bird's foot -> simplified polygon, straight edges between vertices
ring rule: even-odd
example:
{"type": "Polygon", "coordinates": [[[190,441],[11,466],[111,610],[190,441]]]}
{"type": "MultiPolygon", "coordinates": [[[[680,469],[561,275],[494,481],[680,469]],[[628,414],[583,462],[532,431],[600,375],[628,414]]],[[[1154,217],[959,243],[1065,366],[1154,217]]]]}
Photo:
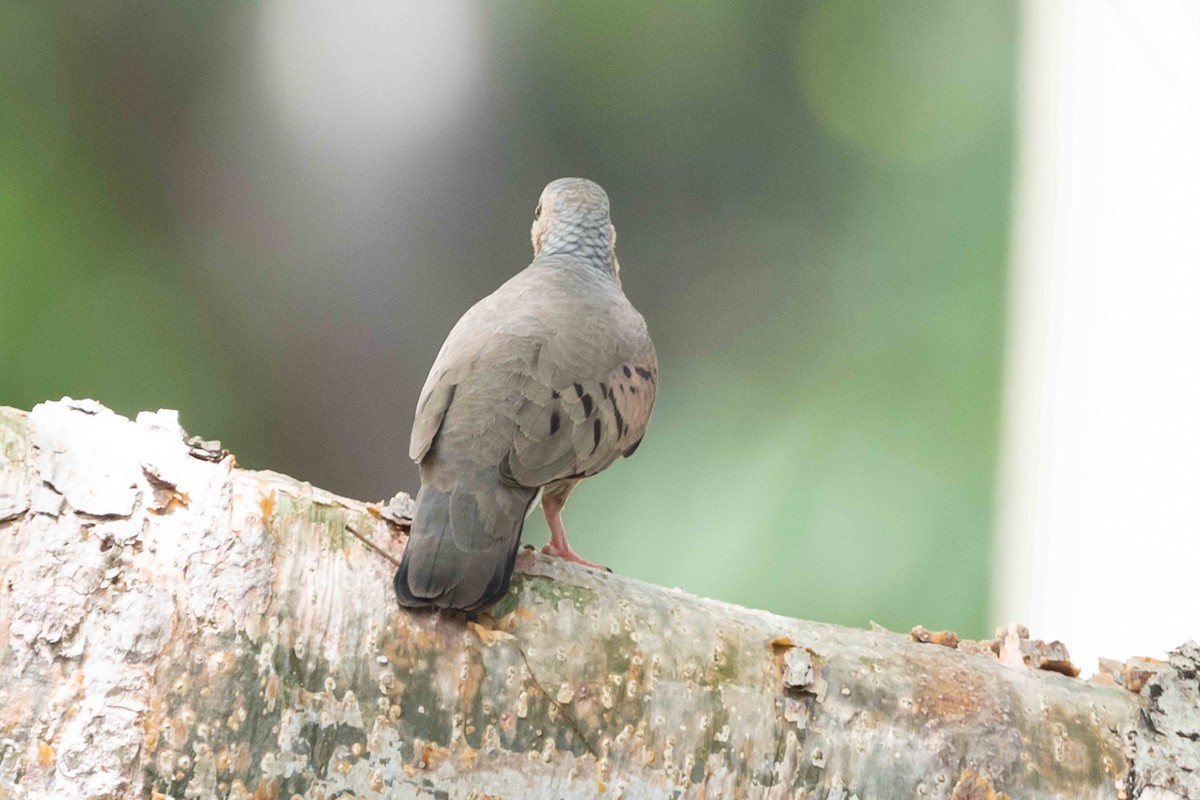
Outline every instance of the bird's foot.
{"type": "Polygon", "coordinates": [[[544,546],[541,550],[543,554],[556,557],[598,570],[611,572],[611,570],[605,566],[584,559],[574,552],[569,546],[559,547],[552,543],[544,546]]]}

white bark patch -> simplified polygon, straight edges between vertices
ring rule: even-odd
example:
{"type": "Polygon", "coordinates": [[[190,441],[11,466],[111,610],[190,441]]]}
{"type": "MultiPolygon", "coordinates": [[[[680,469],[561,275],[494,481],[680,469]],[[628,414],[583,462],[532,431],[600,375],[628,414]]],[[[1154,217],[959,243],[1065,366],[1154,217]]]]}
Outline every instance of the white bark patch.
{"type": "MultiPolygon", "coordinates": [[[[59,741],[59,753],[54,777],[45,796],[78,798],[82,800],[100,800],[120,796],[129,796],[131,785],[141,782],[136,774],[121,766],[137,762],[143,736],[138,723],[139,709],[124,704],[118,705],[104,697],[88,695],[79,705],[65,726],[59,741]]],[[[146,688],[143,683],[113,683],[110,688],[117,699],[127,692],[135,693],[146,688]]]]}
{"type": "Polygon", "coordinates": [[[189,459],[197,469],[193,478],[178,485],[185,489],[190,499],[185,513],[168,514],[167,530],[158,532],[159,547],[177,549],[172,555],[182,567],[187,581],[187,597],[180,599],[181,606],[196,623],[213,627],[218,633],[244,629],[257,633],[261,626],[261,618],[269,601],[272,572],[272,544],[262,524],[260,510],[253,520],[232,512],[234,493],[230,458],[218,464],[189,459]]]}
{"type": "Polygon", "coordinates": [[[59,518],[36,515],[26,522],[30,534],[23,549],[3,569],[12,592],[23,600],[14,610],[11,627],[13,654],[21,671],[37,653],[48,662],[57,657],[75,658],[82,653],[86,643],[76,636],[93,603],[92,593],[98,589],[109,566],[109,559],[94,540],[89,542],[86,530],[72,517],[59,518]]]}
{"type": "Polygon", "coordinates": [[[41,479],[61,494],[75,511],[95,516],[130,516],[137,501],[137,486],[140,470],[137,454],[138,439],[133,428],[134,423],[93,401],[77,401],[65,397],[63,401],[38,404],[30,415],[31,441],[38,452],[37,469],[41,479]]]}

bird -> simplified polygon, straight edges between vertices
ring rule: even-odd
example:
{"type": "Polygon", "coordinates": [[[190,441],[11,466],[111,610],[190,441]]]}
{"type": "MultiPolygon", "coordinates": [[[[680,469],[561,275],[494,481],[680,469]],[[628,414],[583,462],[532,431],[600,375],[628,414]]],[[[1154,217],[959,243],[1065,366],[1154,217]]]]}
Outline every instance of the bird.
{"type": "Polygon", "coordinates": [[[608,194],[589,179],[568,177],[549,182],[540,195],[531,230],[534,258],[529,265],[467,311],[453,327],[435,359],[417,403],[408,454],[419,466],[421,482],[409,537],[393,582],[398,602],[402,607],[454,609],[474,616],[496,604],[508,591],[525,519],[539,499],[551,533],[543,553],[598,569],[571,549],[562,519],[563,507],[575,486],[639,448],[655,401],[658,376],[657,355],[644,319],[623,293],[608,194]]]}

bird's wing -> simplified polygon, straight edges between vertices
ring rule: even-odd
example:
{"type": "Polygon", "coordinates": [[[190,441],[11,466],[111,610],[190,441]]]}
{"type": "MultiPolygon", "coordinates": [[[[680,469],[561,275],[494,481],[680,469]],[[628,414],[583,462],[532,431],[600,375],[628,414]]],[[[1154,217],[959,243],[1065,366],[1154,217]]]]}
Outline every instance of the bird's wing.
{"type": "Polygon", "coordinates": [[[476,304],[459,320],[449,334],[432,366],[419,398],[411,433],[409,455],[418,464],[422,462],[432,447],[460,384],[469,379],[488,341],[487,317],[494,312],[490,296],[476,304]]]}
{"type": "Polygon", "coordinates": [[[636,346],[605,347],[602,340],[595,350],[613,355],[594,359],[595,363],[574,371],[557,368],[538,370],[526,382],[517,416],[512,446],[501,461],[501,475],[507,480],[523,486],[542,486],[560,479],[595,475],[621,456],[632,454],[645,432],[655,398],[658,366],[656,355],[639,317],[640,330],[629,337],[636,346]]]}

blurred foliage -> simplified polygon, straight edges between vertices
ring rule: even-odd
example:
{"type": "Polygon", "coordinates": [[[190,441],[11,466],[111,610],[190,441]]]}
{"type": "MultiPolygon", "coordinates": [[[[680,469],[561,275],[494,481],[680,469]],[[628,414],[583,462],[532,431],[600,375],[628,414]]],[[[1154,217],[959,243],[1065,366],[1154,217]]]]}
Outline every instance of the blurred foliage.
{"type": "MultiPolygon", "coordinates": [[[[101,8],[52,4],[6,6],[0,26],[0,232],[0,402],[24,408],[65,395],[94,397],[128,413],[151,406],[184,408],[187,423],[202,431],[237,431],[253,454],[263,457],[267,451],[238,419],[237,409],[258,392],[240,392],[234,378],[235,350],[253,347],[223,339],[208,303],[220,301],[189,281],[187,256],[177,239],[169,201],[147,151],[156,147],[157,126],[171,123],[171,112],[140,121],[124,99],[148,82],[164,103],[178,102],[175,93],[187,86],[154,85],[159,78],[181,77],[177,71],[147,73],[155,60],[179,61],[187,56],[162,39],[134,42],[117,27],[130,19],[101,8]]],[[[177,40],[185,43],[205,30],[171,14],[177,40]]]]}
{"type": "MultiPolygon", "coordinates": [[[[1015,12],[1012,3],[619,2],[469,4],[470,27],[381,5],[346,12],[408,15],[400,23],[439,46],[447,25],[476,44],[477,71],[405,70],[399,86],[458,80],[478,83],[454,127],[395,144],[385,158],[349,139],[355,160],[336,160],[327,134],[315,144],[298,136],[276,97],[262,43],[271,14],[194,4],[43,4],[5,7],[0,36],[0,403],[26,407],[64,394],[95,397],[121,412],[177,406],[189,430],[225,440],[244,465],[277,468],[350,495],[375,498],[416,485],[405,455],[412,406],[437,347],[459,313],[528,261],[528,220],[540,186],[557,175],[584,174],[603,183],[613,199],[626,291],[648,319],[662,358],[661,399],[640,452],[575,492],[566,519],[577,550],[624,573],[780,613],[858,625],[954,627],[968,636],[985,633],[1012,140],[1015,12]]],[[[526,540],[540,542],[545,525],[531,518],[526,540]]],[[[359,119],[336,121],[352,137],[359,119]]]]}

